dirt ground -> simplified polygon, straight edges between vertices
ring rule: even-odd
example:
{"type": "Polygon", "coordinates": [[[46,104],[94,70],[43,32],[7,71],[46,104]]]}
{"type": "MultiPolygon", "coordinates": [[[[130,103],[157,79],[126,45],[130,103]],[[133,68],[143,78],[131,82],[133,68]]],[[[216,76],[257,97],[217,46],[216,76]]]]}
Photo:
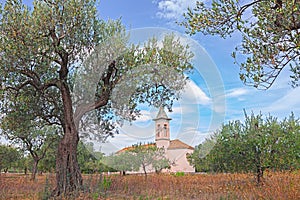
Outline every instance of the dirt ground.
{"type": "MultiPolygon", "coordinates": [[[[291,199],[300,200],[300,172],[298,172],[266,173],[263,184],[258,186],[252,174],[191,174],[187,175],[165,174],[151,174],[146,177],[139,175],[129,175],[125,176],[115,175],[102,175],[98,174],[88,175],[83,175],[84,179],[84,190],[77,194],[76,199],[112,199],[116,200],[121,199],[156,200],[169,199],[209,199],[227,200],[238,199],[283,199],[287,200],[291,199]]],[[[29,175],[17,174],[8,174],[0,174],[0,200],[26,200],[49,199],[49,196],[54,186],[55,174],[48,174],[38,175],[36,181],[31,181],[29,175]]],[[[75,199],[75,197],[71,197],[67,199],[75,199]]]]}

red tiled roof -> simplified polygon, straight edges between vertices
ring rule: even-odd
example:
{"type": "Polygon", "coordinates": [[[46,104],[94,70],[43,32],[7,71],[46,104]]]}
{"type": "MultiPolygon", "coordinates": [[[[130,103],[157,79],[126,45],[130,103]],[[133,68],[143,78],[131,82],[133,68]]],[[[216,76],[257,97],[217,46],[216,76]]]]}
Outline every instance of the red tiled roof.
{"type": "Polygon", "coordinates": [[[178,139],[174,140],[172,140],[171,139],[170,144],[168,148],[169,149],[189,149],[193,150],[195,149],[191,146],[186,144],[178,139]]]}
{"type": "MultiPolygon", "coordinates": [[[[194,150],[194,148],[192,146],[188,145],[187,144],[183,142],[178,139],[174,140],[171,140],[168,149],[189,149],[194,150]]],[[[133,149],[136,147],[132,146],[129,146],[131,147],[126,147],[116,152],[118,155],[118,153],[122,153],[133,149]]],[[[144,147],[150,147],[155,145],[155,143],[150,143],[152,144],[147,144],[141,145],[144,147]]]]}
{"type": "MultiPolygon", "coordinates": [[[[131,147],[126,147],[116,152],[116,154],[121,153],[132,150],[136,147],[134,146],[129,146],[131,147]]],[[[151,147],[155,145],[155,143],[150,143],[152,144],[146,144],[140,146],[147,147],[151,147]]]]}

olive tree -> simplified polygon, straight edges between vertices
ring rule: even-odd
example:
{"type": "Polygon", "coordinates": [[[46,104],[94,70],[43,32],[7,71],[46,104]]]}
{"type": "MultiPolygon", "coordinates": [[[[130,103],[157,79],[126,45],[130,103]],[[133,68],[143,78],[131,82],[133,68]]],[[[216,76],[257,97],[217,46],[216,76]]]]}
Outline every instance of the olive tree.
{"type": "Polygon", "coordinates": [[[14,147],[6,145],[0,144],[0,173],[2,173],[2,168],[6,174],[7,173],[10,167],[11,168],[15,163],[16,165],[17,161],[21,159],[21,152],[17,149],[14,147]]]}
{"type": "MultiPolygon", "coordinates": [[[[24,100],[19,102],[20,97],[20,96],[15,98],[13,102],[11,102],[14,106],[10,105],[9,109],[10,108],[15,108],[11,110],[6,110],[6,114],[2,118],[1,128],[2,130],[1,134],[9,141],[14,144],[18,145],[24,152],[28,152],[33,159],[32,172],[31,180],[35,180],[39,162],[45,157],[47,152],[51,147],[60,137],[60,132],[58,126],[47,126],[46,124],[33,120],[32,110],[29,110],[30,106],[27,104],[20,105],[24,100]]],[[[25,101],[27,103],[29,101],[25,101]]]]}
{"type": "Polygon", "coordinates": [[[151,170],[155,170],[158,174],[163,169],[169,168],[171,164],[170,160],[166,158],[165,153],[165,149],[156,147],[155,144],[137,144],[127,148],[105,158],[104,159],[104,163],[108,166],[116,170],[123,172],[123,175],[127,171],[133,171],[137,172],[141,170],[144,174],[147,178],[147,173],[151,170]]]}
{"type": "Polygon", "coordinates": [[[87,136],[92,137],[91,132],[99,139],[103,139],[115,133],[116,123],[126,120],[134,120],[139,113],[137,107],[138,103],[145,103],[156,106],[162,104],[171,107],[174,100],[178,98],[179,92],[185,86],[186,73],[193,68],[190,62],[192,56],[187,47],[183,45],[172,35],[166,36],[164,40],[160,42],[154,38],[144,44],[136,45],[128,43],[128,36],[120,21],[105,21],[98,18],[95,4],[95,0],[74,0],[70,1],[58,0],[45,0],[33,1],[33,9],[30,9],[19,0],[7,0],[0,10],[0,59],[1,111],[2,116],[15,109],[14,103],[17,96],[24,106],[24,101],[29,101],[28,107],[35,121],[41,121],[48,125],[56,125],[61,127],[63,133],[58,145],[56,160],[56,187],[52,195],[64,195],[71,194],[82,189],[82,179],[77,158],[77,147],[80,137],[87,136]]]}

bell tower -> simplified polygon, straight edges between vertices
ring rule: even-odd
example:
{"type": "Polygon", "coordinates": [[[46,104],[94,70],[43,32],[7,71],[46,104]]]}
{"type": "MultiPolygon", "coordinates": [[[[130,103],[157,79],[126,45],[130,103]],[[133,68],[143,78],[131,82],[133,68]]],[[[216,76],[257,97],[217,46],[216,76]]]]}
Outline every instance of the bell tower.
{"type": "Polygon", "coordinates": [[[162,106],[160,106],[159,111],[155,119],[152,120],[155,121],[155,136],[156,146],[159,148],[163,148],[161,147],[167,148],[170,144],[170,130],[169,121],[172,119],[168,117],[162,106]]]}

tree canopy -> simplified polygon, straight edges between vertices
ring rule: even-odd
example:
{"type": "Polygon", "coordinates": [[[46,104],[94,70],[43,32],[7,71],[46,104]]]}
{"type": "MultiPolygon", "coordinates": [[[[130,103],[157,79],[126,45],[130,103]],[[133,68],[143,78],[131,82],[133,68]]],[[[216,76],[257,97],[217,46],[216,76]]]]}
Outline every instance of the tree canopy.
{"type": "Polygon", "coordinates": [[[238,31],[242,37],[241,44],[237,46],[232,54],[233,57],[240,68],[240,79],[246,84],[262,89],[269,89],[284,68],[290,68],[290,79],[293,86],[295,87],[299,85],[300,73],[299,63],[300,57],[300,0],[250,0],[246,1],[234,0],[211,0],[213,1],[198,2],[196,7],[190,9],[184,14],[186,21],[180,23],[187,28],[187,32],[191,34],[198,32],[205,34],[218,35],[224,38],[231,36],[238,31]]]}
{"type": "Polygon", "coordinates": [[[21,154],[19,150],[11,146],[0,144],[0,173],[2,173],[2,169],[6,172],[12,167],[15,165],[17,165],[17,163],[21,158],[21,154]]]}

